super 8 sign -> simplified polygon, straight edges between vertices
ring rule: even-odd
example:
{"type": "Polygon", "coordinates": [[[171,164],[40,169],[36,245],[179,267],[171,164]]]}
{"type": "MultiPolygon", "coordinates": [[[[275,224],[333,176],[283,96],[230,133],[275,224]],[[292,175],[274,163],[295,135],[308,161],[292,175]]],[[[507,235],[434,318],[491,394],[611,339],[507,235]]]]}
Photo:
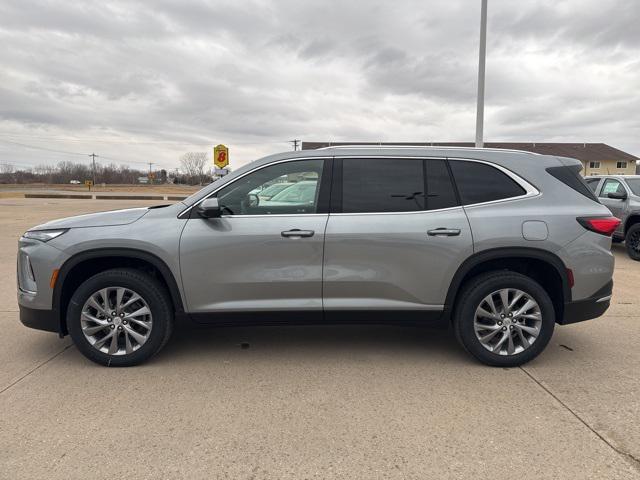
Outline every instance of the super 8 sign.
{"type": "Polygon", "coordinates": [[[214,165],[219,168],[223,168],[227,166],[229,162],[228,148],[221,144],[214,147],[214,165]]]}

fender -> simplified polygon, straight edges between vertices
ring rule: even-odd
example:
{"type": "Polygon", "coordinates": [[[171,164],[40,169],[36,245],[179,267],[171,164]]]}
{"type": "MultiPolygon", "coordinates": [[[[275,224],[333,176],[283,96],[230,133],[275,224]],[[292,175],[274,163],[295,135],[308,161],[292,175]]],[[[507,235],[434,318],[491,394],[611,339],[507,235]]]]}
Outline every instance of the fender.
{"type": "Polygon", "coordinates": [[[62,315],[62,294],[65,281],[69,273],[75,266],[84,261],[93,259],[114,257],[134,259],[144,261],[152,265],[159,271],[169,290],[176,313],[180,314],[184,313],[184,309],[181,294],[177,283],[173,274],[165,262],[155,255],[145,251],[131,248],[117,248],[103,248],[93,249],[81,252],[74,255],[65,261],[59,271],[58,278],[54,289],[52,309],[56,312],[59,317],[60,323],[60,336],[66,329],[66,319],[62,315]]]}
{"type": "Polygon", "coordinates": [[[530,258],[540,260],[554,267],[561,279],[562,283],[562,290],[564,302],[566,303],[571,301],[571,291],[566,266],[558,256],[548,251],[531,247],[505,247],[501,248],[495,248],[481,251],[474,254],[469,257],[463,262],[454,275],[448,290],[445,302],[445,315],[449,315],[453,308],[455,298],[459,290],[464,277],[475,267],[485,262],[498,259],[530,258]]]}

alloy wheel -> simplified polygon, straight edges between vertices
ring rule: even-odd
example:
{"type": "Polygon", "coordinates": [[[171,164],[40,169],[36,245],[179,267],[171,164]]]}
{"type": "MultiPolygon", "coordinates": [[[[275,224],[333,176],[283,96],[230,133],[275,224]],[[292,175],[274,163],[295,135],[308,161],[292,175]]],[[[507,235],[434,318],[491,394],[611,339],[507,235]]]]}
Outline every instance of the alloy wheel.
{"type": "Polygon", "coordinates": [[[542,313],[539,305],[531,296],[522,290],[510,288],[505,288],[495,291],[485,297],[476,308],[474,319],[474,330],[477,338],[485,349],[499,355],[513,355],[521,353],[532,345],[540,334],[542,323],[542,313]]]}
{"type": "Polygon", "coordinates": [[[101,289],[93,293],[85,302],[81,312],[81,328],[85,338],[95,349],[110,355],[126,355],[138,350],[149,338],[153,323],[151,311],[146,301],[137,292],[125,287],[114,286],[101,289]]]}

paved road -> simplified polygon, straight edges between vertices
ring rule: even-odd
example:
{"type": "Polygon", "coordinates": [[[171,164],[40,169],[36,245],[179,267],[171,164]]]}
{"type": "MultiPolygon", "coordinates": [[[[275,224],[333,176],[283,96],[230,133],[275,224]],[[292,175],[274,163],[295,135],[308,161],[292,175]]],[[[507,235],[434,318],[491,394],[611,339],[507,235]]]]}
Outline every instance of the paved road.
{"type": "Polygon", "coordinates": [[[480,366],[463,353],[449,334],[412,328],[376,327],[283,327],[192,330],[179,331],[164,351],[150,363],[131,369],[106,369],[86,361],[66,339],[20,326],[15,297],[15,249],[17,237],[29,226],[56,217],[95,210],[142,205],[146,202],[15,199],[0,199],[0,424],[0,479],[163,478],[241,478],[268,479],[339,478],[486,478],[613,479],[640,478],[640,326],[639,302],[640,264],[628,260],[620,246],[615,247],[617,262],[614,304],[605,318],[558,329],[545,353],[522,369],[494,369],[480,366]]]}

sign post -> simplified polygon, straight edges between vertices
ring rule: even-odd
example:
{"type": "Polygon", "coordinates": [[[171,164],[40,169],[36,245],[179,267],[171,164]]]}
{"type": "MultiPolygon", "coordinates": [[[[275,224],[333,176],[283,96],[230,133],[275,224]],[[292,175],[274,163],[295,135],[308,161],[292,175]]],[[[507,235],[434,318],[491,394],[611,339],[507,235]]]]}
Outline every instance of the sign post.
{"type": "Polygon", "coordinates": [[[213,162],[215,167],[219,169],[223,169],[225,167],[229,164],[229,149],[224,145],[220,144],[215,146],[213,150],[213,162]]]}

